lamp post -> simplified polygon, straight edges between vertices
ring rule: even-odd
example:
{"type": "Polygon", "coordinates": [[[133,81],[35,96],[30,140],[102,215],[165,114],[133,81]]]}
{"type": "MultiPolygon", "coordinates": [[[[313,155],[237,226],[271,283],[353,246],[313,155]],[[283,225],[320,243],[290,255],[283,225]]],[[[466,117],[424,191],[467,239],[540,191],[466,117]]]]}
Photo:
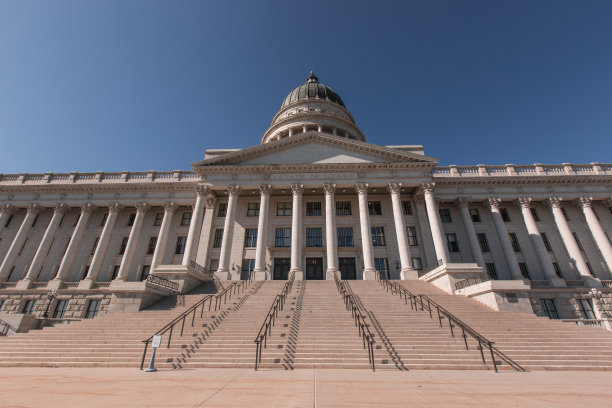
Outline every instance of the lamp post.
{"type": "Polygon", "coordinates": [[[49,310],[52,302],[57,296],[57,292],[56,290],[52,290],[47,293],[48,302],[46,306],[46,308],[42,316],[44,318],[48,318],[49,310]]]}

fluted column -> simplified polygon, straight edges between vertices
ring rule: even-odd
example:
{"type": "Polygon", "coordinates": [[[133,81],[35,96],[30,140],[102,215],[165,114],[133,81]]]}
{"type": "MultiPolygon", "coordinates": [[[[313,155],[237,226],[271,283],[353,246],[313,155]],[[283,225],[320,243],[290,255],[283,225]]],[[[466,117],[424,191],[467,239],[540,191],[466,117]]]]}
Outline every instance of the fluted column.
{"type": "Polygon", "coordinates": [[[173,216],[175,211],[179,207],[175,204],[171,202],[163,204],[164,210],[164,216],[159,230],[158,237],[152,259],[151,264],[151,270],[153,271],[158,265],[162,264],[164,255],[166,248],[169,233],[173,216]]]}
{"type": "Polygon", "coordinates": [[[554,220],[560,234],[562,240],[573,264],[574,264],[577,271],[581,276],[588,277],[592,277],[585,260],[571,231],[563,213],[561,207],[561,203],[562,199],[559,197],[549,197],[546,203],[551,209],[554,220]]]}
{"type": "Polygon", "coordinates": [[[401,193],[401,183],[389,183],[388,190],[391,196],[396,234],[401,264],[401,270],[400,279],[417,279],[418,275],[415,271],[411,264],[410,246],[409,248],[408,241],[405,221],[402,209],[400,193],[401,193]]]}
{"type": "Polygon", "coordinates": [[[492,197],[488,199],[493,219],[504,254],[512,279],[520,280],[524,279],[521,273],[520,268],[505,225],[499,208],[501,201],[499,198],[492,197]]]}
{"type": "Polygon", "coordinates": [[[137,213],[132,226],[126,247],[120,266],[116,280],[123,281],[128,280],[130,271],[134,257],[138,241],[142,228],[145,215],[149,208],[149,204],[142,202],[136,204],[137,213]]]}
{"type": "Polygon", "coordinates": [[[220,253],[219,267],[216,273],[220,279],[231,279],[231,274],[229,268],[230,254],[233,234],[235,218],[237,199],[240,193],[240,186],[236,185],[229,185],[227,188],[229,197],[227,210],[225,219],[223,235],[220,253]]]}
{"type": "Polygon", "coordinates": [[[87,275],[85,279],[90,284],[95,283],[99,274],[101,268],[112,236],[112,231],[116,223],[119,213],[123,207],[117,203],[110,203],[108,216],[99,240],[87,275]]]}
{"type": "Polygon", "coordinates": [[[28,271],[24,279],[31,282],[37,280],[43,263],[48,254],[48,252],[61,222],[65,214],[70,208],[64,204],[58,204],[54,209],[54,213],[36,252],[28,271]]]}
{"type": "Polygon", "coordinates": [[[210,241],[212,229],[212,225],[214,216],[214,211],[217,200],[213,192],[211,191],[209,196],[206,197],[205,202],[205,209],[198,245],[198,249],[196,255],[196,262],[202,266],[205,266],[209,264],[208,260],[211,244],[210,246],[210,241]]]}
{"type": "Polygon", "coordinates": [[[327,261],[326,280],[334,280],[334,272],[339,271],[338,265],[337,248],[337,239],[335,211],[335,184],[328,183],[323,186],[325,194],[325,213],[326,249],[327,261]]]}
{"type": "Polygon", "coordinates": [[[485,264],[484,257],[482,252],[480,246],[475,229],[471,216],[469,212],[469,201],[460,198],[459,203],[460,210],[463,222],[465,226],[469,244],[472,253],[475,261],[480,267],[484,268],[485,264]]]}
{"type": "Polygon", "coordinates": [[[9,204],[5,204],[5,205],[0,206],[0,234],[2,233],[4,229],[9,217],[14,214],[16,207],[13,205],[9,204]]]}
{"type": "Polygon", "coordinates": [[[355,187],[358,196],[359,204],[360,226],[364,266],[363,277],[364,280],[375,280],[377,272],[375,267],[373,255],[373,247],[371,233],[371,226],[369,216],[367,192],[368,190],[368,184],[364,183],[357,183],[355,187]]]}
{"type": "Polygon", "coordinates": [[[31,230],[32,224],[37,215],[42,211],[42,207],[37,204],[27,206],[27,213],[0,267],[0,282],[5,281],[8,277],[12,269],[30,230],[31,230]]]}
{"type": "Polygon", "coordinates": [[[448,254],[439,217],[439,213],[433,196],[434,190],[434,183],[422,183],[422,189],[425,200],[427,214],[434,244],[434,246],[438,263],[447,264],[448,262],[448,254]]]}
{"type": "Polygon", "coordinates": [[[74,260],[77,254],[90,217],[95,208],[94,204],[88,203],[81,204],[81,213],[79,219],[71,237],[69,244],[60,264],[60,266],[54,279],[56,281],[62,282],[67,278],[74,262],[74,260]]]}
{"type": "Polygon", "coordinates": [[[301,184],[292,184],[291,188],[293,196],[292,205],[292,219],[291,242],[291,267],[290,272],[295,272],[295,280],[303,280],[303,272],[301,268],[302,230],[301,226],[302,210],[301,201],[302,203],[303,185],[301,184]]]}
{"type": "Polygon", "coordinates": [[[197,246],[197,237],[199,237],[202,224],[202,220],[204,211],[205,199],[210,192],[210,188],[206,186],[198,185],[196,188],[196,192],[197,196],[195,205],[194,205],[191,219],[182,263],[183,266],[188,266],[191,260],[195,260],[195,254],[197,246]]]}
{"type": "Polygon", "coordinates": [[[608,267],[608,271],[612,273],[612,245],[609,240],[598,219],[592,208],[592,197],[580,197],[577,201],[577,203],[583,211],[587,224],[593,236],[597,246],[601,252],[608,267]]]}
{"type": "Polygon", "coordinates": [[[267,239],[269,204],[271,189],[271,185],[267,184],[268,185],[260,185],[260,204],[258,224],[256,247],[256,255],[254,268],[255,278],[257,280],[264,280],[269,277],[266,276],[265,260],[267,239]]]}

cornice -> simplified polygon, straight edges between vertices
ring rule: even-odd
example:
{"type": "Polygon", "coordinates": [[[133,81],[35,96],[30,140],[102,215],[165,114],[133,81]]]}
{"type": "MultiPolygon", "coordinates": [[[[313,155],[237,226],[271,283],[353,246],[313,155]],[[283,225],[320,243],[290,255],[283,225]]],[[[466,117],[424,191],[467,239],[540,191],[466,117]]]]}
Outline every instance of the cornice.
{"type": "Polygon", "coordinates": [[[128,191],[192,191],[198,184],[198,180],[186,182],[151,183],[144,184],[92,184],[42,184],[28,185],[24,184],[12,185],[0,185],[0,193],[13,193],[17,192],[22,193],[27,193],[31,192],[42,193],[65,192],[67,193],[80,192],[105,192],[128,191]]]}

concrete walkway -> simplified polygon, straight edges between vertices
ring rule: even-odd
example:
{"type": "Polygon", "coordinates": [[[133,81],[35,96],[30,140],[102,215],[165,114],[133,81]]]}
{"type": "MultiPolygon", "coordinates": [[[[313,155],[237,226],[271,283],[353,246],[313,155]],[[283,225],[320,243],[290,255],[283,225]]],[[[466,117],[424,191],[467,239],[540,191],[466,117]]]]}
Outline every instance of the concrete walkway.
{"type": "Polygon", "coordinates": [[[201,369],[147,373],[135,369],[93,368],[0,368],[0,407],[248,407],[481,407],[574,407],[610,406],[612,402],[612,372],[564,372],[496,373],[481,371],[383,371],[374,373],[363,370],[328,370],[256,371],[239,369],[201,369]]]}

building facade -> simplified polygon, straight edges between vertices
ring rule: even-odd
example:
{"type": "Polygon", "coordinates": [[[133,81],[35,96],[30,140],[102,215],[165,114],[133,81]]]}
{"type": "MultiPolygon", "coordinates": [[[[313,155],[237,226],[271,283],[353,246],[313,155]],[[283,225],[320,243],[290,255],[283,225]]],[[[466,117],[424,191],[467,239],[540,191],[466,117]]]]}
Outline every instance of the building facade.
{"type": "Polygon", "coordinates": [[[566,319],[603,317],[588,295],[591,288],[599,288],[606,296],[612,285],[612,164],[598,164],[437,166],[438,160],[425,155],[423,145],[381,146],[367,142],[339,95],[312,74],[286,97],[259,145],[244,149],[206,150],[204,159],[192,164],[193,171],[160,172],[0,174],[0,312],[40,314],[49,309],[55,316],[80,318],[99,313],[139,309],[177,290],[185,292],[213,276],[222,280],[251,279],[286,279],[291,272],[298,279],[331,279],[336,271],[345,279],[424,279],[451,293],[472,297],[498,310],[515,310],[566,319]]]}

